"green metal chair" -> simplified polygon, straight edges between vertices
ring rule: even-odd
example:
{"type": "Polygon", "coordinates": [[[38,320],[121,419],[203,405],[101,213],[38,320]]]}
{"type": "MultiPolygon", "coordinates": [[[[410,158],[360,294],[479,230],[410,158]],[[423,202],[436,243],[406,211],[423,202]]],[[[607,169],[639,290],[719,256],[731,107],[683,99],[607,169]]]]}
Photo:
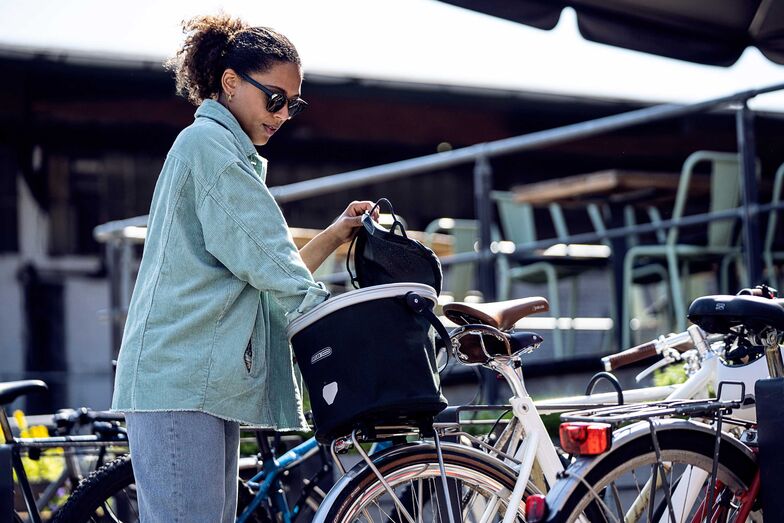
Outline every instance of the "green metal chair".
{"type": "MultiPolygon", "coordinates": [[[[546,284],[551,317],[555,318],[553,337],[554,352],[557,359],[574,351],[574,330],[570,328],[566,333],[568,337],[565,341],[560,324],[561,308],[559,293],[559,280],[566,278],[571,282],[569,305],[569,318],[574,318],[577,308],[579,275],[587,270],[603,266],[607,258],[583,257],[570,256],[567,252],[566,256],[545,256],[538,254],[532,254],[525,260],[512,264],[504,257],[500,257],[497,264],[498,274],[498,299],[509,299],[512,284],[517,281],[535,284],[546,284]]],[[[491,196],[497,207],[504,239],[512,242],[518,246],[537,241],[537,235],[533,205],[517,202],[512,193],[504,191],[492,191],[491,196]]],[[[561,207],[554,202],[548,206],[556,234],[556,239],[565,242],[569,234],[561,207]]],[[[589,205],[588,211],[595,228],[603,228],[598,209],[595,205],[589,205]]]]}
{"type": "MultiPolygon", "coordinates": [[[[622,347],[628,347],[631,342],[630,319],[630,298],[637,262],[642,258],[666,260],[671,300],[676,330],[684,330],[686,326],[686,298],[684,294],[684,283],[688,284],[691,262],[712,260],[722,262],[722,281],[728,280],[724,274],[728,269],[730,260],[739,252],[739,247],[733,243],[733,232],[736,220],[724,220],[707,223],[707,242],[703,244],[680,243],[679,227],[670,228],[664,244],[634,246],[627,251],[624,260],[624,298],[621,312],[622,322],[622,347]]],[[[672,213],[672,219],[682,218],[689,196],[690,182],[696,166],[706,161],[711,167],[709,211],[716,212],[737,207],[740,199],[740,168],[737,154],[706,151],[698,151],[688,157],[683,166],[672,213]]]]}

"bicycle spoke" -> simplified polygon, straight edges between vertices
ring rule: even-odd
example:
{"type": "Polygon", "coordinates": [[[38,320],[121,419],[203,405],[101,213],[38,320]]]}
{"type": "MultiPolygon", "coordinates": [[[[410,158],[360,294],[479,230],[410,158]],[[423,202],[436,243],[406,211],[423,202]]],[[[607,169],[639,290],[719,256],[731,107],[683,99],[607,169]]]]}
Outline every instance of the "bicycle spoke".
{"type": "MultiPolygon", "coordinates": [[[[611,484],[612,489],[612,494],[614,498],[617,511],[617,516],[620,517],[624,516],[621,503],[620,494],[617,485],[614,480],[611,484]]],[[[639,486],[638,489],[639,492],[639,486]]]]}

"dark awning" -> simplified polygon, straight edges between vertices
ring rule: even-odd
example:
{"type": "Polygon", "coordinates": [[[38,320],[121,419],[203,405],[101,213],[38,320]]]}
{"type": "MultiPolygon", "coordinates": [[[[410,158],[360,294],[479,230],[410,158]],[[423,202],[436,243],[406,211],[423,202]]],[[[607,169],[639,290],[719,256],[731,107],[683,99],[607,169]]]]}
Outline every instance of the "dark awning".
{"type": "Polygon", "coordinates": [[[579,31],[587,40],[697,63],[721,66],[729,66],[735,63],[747,46],[756,46],[770,61],[784,65],[784,1],[778,0],[522,0],[441,0],[446,3],[546,30],[555,28],[564,7],[572,7],[577,13],[579,31]]]}

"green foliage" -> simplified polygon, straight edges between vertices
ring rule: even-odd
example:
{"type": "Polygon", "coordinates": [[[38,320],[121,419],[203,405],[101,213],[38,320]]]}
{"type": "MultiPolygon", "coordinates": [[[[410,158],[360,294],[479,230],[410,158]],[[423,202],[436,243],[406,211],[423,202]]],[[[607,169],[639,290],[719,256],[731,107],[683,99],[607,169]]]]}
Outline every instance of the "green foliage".
{"type": "Polygon", "coordinates": [[[687,380],[687,377],[684,366],[679,364],[672,364],[657,370],[654,373],[653,380],[654,386],[660,386],[675,385],[683,383],[687,380]]]}
{"type": "Polygon", "coordinates": [[[561,413],[553,413],[551,414],[545,414],[541,415],[543,422],[548,433],[551,438],[555,438],[557,440],[559,437],[559,429],[561,422],[560,417],[561,413]]]}
{"type": "Polygon", "coordinates": [[[512,419],[513,415],[511,411],[504,413],[505,408],[499,407],[499,409],[467,412],[461,416],[462,429],[466,432],[477,437],[483,436],[489,432],[493,427],[495,422],[499,420],[508,420],[512,419]],[[464,423],[468,421],[480,422],[484,421],[486,423],[464,423]]]}

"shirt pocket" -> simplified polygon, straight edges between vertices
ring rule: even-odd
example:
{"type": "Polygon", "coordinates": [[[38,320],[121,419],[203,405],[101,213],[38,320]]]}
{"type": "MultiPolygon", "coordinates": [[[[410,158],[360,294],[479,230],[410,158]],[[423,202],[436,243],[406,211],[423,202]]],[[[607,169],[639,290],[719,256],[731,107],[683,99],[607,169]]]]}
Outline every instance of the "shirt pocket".
{"type": "Polygon", "coordinates": [[[257,378],[263,374],[266,370],[266,354],[269,349],[270,342],[269,323],[269,309],[267,306],[268,295],[261,293],[253,329],[243,354],[243,365],[248,375],[252,377],[257,378]]]}

